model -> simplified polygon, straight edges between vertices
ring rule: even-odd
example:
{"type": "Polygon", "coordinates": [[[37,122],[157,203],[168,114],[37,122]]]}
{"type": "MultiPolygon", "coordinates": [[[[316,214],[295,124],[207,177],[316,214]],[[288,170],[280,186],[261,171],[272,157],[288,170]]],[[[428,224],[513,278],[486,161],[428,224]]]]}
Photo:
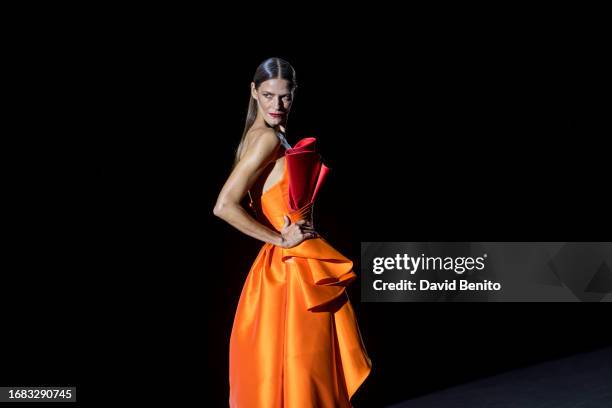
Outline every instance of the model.
{"type": "Polygon", "coordinates": [[[372,364],[364,346],[354,312],[344,287],[356,279],[352,261],[338,252],[315,230],[312,217],[315,199],[328,171],[316,149],[316,139],[312,137],[303,138],[292,147],[286,139],[287,122],[297,86],[295,71],[288,62],[280,58],[269,58],[259,65],[252,80],[246,124],[231,173],[220,191],[213,213],[245,234],[264,242],[246,278],[234,318],[229,347],[229,406],[237,408],[326,408],[351,407],[350,399],[370,373],[372,364]],[[248,194],[250,209],[243,208],[242,201],[248,194]]]}

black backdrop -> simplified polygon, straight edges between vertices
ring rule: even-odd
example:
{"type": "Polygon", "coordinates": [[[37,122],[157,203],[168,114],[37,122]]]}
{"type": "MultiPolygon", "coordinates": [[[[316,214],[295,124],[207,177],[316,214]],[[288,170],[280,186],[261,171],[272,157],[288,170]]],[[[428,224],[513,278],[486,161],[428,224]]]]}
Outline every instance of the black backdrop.
{"type": "MultiPolygon", "coordinates": [[[[394,50],[366,47],[346,48],[327,53],[289,50],[233,55],[228,65],[236,82],[220,86],[229,117],[221,120],[226,131],[217,133],[208,207],[208,217],[224,178],[243,124],[248,92],[246,85],[259,61],[274,54],[289,60],[297,70],[299,86],[288,129],[290,143],[312,134],[319,138],[321,151],[334,172],[317,205],[316,222],[329,241],[359,265],[360,241],[581,241],[605,240],[605,201],[601,199],[606,181],[606,161],[595,117],[602,109],[590,93],[598,81],[576,73],[576,59],[589,66],[578,51],[541,46],[516,38],[491,42],[484,37],[461,47],[450,40],[420,44],[409,41],[394,50]]],[[[349,290],[374,370],[354,399],[355,406],[377,407],[499,372],[611,344],[611,337],[602,326],[610,307],[594,304],[495,304],[359,303],[359,281],[349,290]]],[[[215,377],[215,394],[222,401],[227,398],[227,359],[229,334],[242,284],[261,243],[245,237],[220,220],[211,219],[211,227],[221,249],[210,324],[210,362],[221,375],[215,377]]]]}
{"type": "MultiPolygon", "coordinates": [[[[438,35],[431,31],[404,37],[338,35],[285,47],[263,40],[238,46],[191,26],[173,25],[174,30],[87,30],[85,20],[78,29],[55,27],[54,36],[34,35],[14,51],[33,63],[16,63],[26,93],[20,94],[25,106],[7,158],[11,232],[7,253],[10,264],[2,304],[13,326],[4,330],[3,385],[78,385],[81,400],[113,399],[116,394],[137,398],[190,395],[223,407],[227,404],[228,344],[234,311],[248,268],[262,243],[244,236],[211,214],[217,194],[225,179],[244,123],[250,79],[258,63],[272,55],[289,60],[297,70],[299,88],[287,131],[290,143],[309,135],[318,137],[320,150],[333,173],[320,196],[315,215],[318,229],[359,268],[359,244],[364,241],[605,241],[607,153],[601,136],[600,57],[594,47],[573,39],[546,35],[438,35]],[[110,384],[123,385],[113,393],[101,391],[110,384]]],[[[358,281],[349,290],[365,343],[375,367],[354,400],[356,406],[377,407],[504,370],[611,344],[602,322],[610,308],[595,304],[360,304],[358,281]]]]}

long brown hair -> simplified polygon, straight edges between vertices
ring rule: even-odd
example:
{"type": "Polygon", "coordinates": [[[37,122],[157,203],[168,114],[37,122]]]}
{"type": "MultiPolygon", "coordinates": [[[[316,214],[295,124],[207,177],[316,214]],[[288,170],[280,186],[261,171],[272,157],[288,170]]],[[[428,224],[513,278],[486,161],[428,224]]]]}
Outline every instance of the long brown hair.
{"type": "MultiPolygon", "coordinates": [[[[284,79],[290,82],[290,86],[293,91],[297,88],[297,84],[295,71],[289,62],[277,57],[272,57],[263,61],[257,68],[254,75],[253,80],[256,90],[265,81],[271,79],[284,79]]],[[[256,118],[257,112],[257,101],[253,98],[249,91],[249,101],[247,115],[245,125],[241,139],[235,154],[234,166],[238,163],[243,148],[247,133],[252,126],[256,118]]]]}

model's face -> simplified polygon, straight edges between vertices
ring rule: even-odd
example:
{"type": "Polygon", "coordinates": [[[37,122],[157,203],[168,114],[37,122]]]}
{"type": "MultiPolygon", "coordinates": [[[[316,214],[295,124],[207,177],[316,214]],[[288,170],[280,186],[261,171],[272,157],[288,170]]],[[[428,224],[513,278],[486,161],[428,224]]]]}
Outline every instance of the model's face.
{"type": "Polygon", "coordinates": [[[257,90],[254,83],[251,83],[252,97],[257,100],[259,112],[270,126],[275,126],[286,121],[288,115],[293,101],[293,93],[290,86],[290,82],[284,79],[270,79],[261,83],[260,87],[257,90]]]}

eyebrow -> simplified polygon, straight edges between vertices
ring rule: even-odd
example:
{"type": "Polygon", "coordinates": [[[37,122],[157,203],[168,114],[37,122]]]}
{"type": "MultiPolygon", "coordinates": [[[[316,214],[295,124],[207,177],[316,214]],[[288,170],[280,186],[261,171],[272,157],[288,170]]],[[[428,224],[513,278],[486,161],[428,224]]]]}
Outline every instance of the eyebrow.
{"type": "MultiPolygon", "coordinates": [[[[266,93],[274,95],[277,95],[273,93],[274,92],[266,91],[262,91],[262,93],[266,93]]],[[[291,92],[286,94],[280,95],[283,96],[287,96],[291,95],[291,92]]]]}

